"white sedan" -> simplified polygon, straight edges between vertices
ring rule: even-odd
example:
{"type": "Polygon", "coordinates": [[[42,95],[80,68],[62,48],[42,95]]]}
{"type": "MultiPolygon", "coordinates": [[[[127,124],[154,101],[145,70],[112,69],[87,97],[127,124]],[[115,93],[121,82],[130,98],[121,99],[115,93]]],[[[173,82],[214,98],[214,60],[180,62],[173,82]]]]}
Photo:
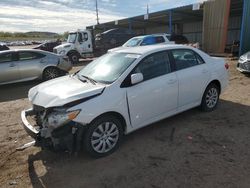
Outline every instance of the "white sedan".
{"type": "Polygon", "coordinates": [[[179,45],[154,45],[149,46],[121,49],[104,55],[89,64],[77,73],[52,80],[41,84],[33,88],[29,92],[29,99],[33,105],[31,109],[23,111],[21,115],[24,127],[29,134],[38,140],[37,145],[41,143],[56,148],[63,148],[74,152],[79,150],[83,144],[88,153],[95,157],[102,157],[111,153],[117,149],[124,135],[168,117],[198,106],[204,111],[212,111],[217,107],[219,96],[228,84],[228,66],[223,59],[211,57],[205,53],[195,48],[179,45]],[[37,125],[32,125],[28,122],[26,116],[35,115],[37,123],[37,125]]]}

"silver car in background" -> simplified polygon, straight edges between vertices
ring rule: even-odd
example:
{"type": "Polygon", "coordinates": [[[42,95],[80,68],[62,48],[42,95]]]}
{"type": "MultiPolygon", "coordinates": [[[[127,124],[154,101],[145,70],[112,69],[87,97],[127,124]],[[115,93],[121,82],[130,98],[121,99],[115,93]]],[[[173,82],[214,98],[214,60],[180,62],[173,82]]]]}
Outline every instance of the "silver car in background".
{"type": "Polygon", "coordinates": [[[20,49],[16,50],[8,50],[0,52],[0,85],[17,82],[39,79],[45,80],[49,80],[66,74],[72,68],[72,64],[68,60],[68,59],[49,52],[39,50],[29,49],[20,49]]]}
{"type": "Polygon", "coordinates": [[[237,66],[237,70],[238,70],[243,73],[250,73],[250,51],[246,53],[241,56],[238,62],[237,66]]]}

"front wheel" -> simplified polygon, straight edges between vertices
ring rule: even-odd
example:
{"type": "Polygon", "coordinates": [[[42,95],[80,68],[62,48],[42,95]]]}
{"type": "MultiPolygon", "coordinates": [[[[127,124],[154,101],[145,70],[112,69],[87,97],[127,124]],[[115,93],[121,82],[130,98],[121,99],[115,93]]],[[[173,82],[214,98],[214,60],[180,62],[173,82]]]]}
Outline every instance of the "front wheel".
{"type": "Polygon", "coordinates": [[[123,136],[123,130],[122,125],[119,119],[118,119],[114,116],[104,116],[100,118],[99,118],[92,123],[91,123],[84,136],[84,145],[87,152],[93,157],[97,158],[106,156],[112,153],[118,148],[123,136]]]}
{"type": "Polygon", "coordinates": [[[217,106],[219,99],[219,91],[218,86],[214,84],[210,84],[206,89],[203,95],[202,102],[201,101],[201,106],[200,106],[202,111],[210,112],[214,110],[217,106]]]}
{"type": "Polygon", "coordinates": [[[72,64],[76,64],[80,62],[79,61],[80,55],[78,53],[74,52],[72,53],[70,53],[68,57],[69,57],[69,61],[70,60],[72,64]]]}

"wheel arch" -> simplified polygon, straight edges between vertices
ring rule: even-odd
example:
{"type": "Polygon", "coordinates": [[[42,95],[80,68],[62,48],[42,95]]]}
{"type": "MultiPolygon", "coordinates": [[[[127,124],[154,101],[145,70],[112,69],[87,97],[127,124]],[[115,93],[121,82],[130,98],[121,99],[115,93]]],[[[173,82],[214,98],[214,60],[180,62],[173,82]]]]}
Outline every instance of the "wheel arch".
{"type": "Polygon", "coordinates": [[[110,112],[106,112],[102,114],[101,114],[92,120],[90,124],[97,119],[102,117],[105,116],[113,116],[117,118],[121,121],[124,134],[125,133],[126,133],[127,128],[126,130],[127,125],[126,121],[123,115],[117,112],[113,111],[108,111],[110,112]]]}
{"type": "Polygon", "coordinates": [[[214,84],[218,87],[219,91],[219,95],[221,92],[221,84],[219,80],[217,79],[212,80],[209,84],[208,84],[206,88],[210,85],[213,84],[214,84]]]}
{"type": "Polygon", "coordinates": [[[77,53],[80,57],[80,53],[76,50],[70,50],[66,55],[68,56],[73,53],[77,53]]]}

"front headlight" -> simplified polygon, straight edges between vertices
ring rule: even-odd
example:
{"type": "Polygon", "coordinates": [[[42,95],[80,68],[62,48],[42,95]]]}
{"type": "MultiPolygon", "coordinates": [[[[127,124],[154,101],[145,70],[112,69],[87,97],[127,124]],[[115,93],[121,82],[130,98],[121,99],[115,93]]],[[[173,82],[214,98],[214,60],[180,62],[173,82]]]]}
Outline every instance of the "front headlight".
{"type": "Polygon", "coordinates": [[[56,111],[55,111],[50,114],[49,113],[48,120],[48,125],[54,127],[52,128],[57,128],[71,121],[76,118],[78,114],[79,114],[81,110],[76,110],[67,112],[66,110],[58,110],[56,111]]]}

